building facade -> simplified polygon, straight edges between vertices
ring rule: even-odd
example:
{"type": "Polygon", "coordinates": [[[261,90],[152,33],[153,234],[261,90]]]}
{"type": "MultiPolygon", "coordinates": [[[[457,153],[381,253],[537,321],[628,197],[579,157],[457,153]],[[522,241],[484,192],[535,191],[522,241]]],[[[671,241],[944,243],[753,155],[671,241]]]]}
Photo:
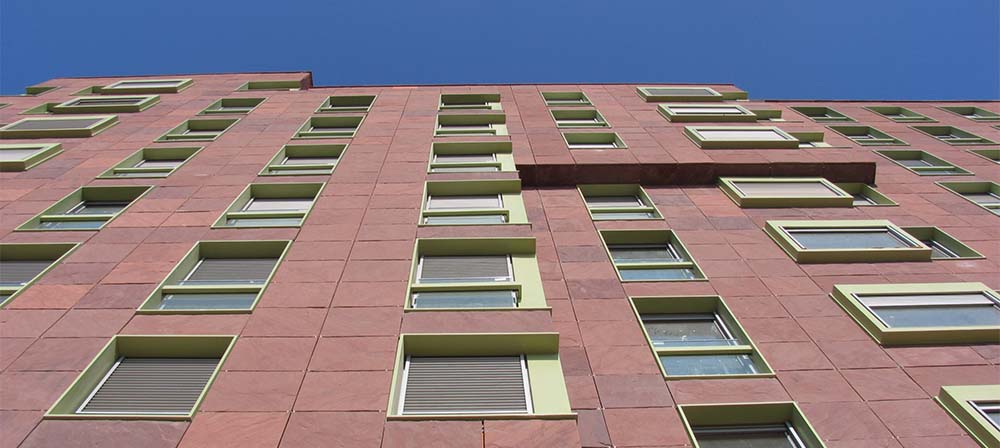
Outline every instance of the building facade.
{"type": "Polygon", "coordinates": [[[864,448],[997,447],[1000,443],[1000,150],[1000,102],[811,101],[755,100],[734,85],[527,85],[314,87],[309,73],[247,73],[177,76],[55,79],[0,101],[0,447],[290,447],[715,447],[864,448]]]}

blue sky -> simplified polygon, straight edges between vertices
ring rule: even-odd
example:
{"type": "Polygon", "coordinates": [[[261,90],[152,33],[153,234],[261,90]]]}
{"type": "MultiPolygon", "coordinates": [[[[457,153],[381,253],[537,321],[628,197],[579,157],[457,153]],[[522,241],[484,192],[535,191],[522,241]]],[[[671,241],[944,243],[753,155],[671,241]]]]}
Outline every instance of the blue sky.
{"type": "Polygon", "coordinates": [[[21,93],[25,87],[54,77],[216,72],[313,70],[316,85],[575,82],[733,82],[757,98],[926,99],[1000,99],[1000,3],[996,0],[788,0],[726,1],[716,0],[596,1],[590,0],[424,1],[333,0],[319,1],[139,0],[0,0],[0,93],[21,93]]]}

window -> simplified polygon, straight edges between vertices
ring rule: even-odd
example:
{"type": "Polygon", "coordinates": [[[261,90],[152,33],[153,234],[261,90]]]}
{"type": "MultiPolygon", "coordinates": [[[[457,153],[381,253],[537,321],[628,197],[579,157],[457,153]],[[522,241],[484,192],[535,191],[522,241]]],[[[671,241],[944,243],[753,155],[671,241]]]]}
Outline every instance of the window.
{"type": "Polygon", "coordinates": [[[944,110],[964,117],[971,120],[978,121],[995,121],[1000,120],[1000,114],[982,108],[971,106],[945,106],[940,108],[944,110]]]}
{"type": "Polygon", "coordinates": [[[299,139],[314,138],[353,138],[366,117],[362,115],[351,116],[349,115],[339,116],[314,116],[309,118],[299,129],[293,138],[299,139]]]}
{"type": "Polygon", "coordinates": [[[761,121],[782,122],[787,121],[782,118],[782,111],[779,109],[753,109],[749,111],[756,117],[756,121],[761,121]]]}
{"type": "Polygon", "coordinates": [[[305,80],[261,80],[257,81],[250,81],[240,86],[236,91],[244,91],[248,90],[255,91],[297,91],[306,89],[305,80]]]}
{"type": "Polygon", "coordinates": [[[54,157],[62,152],[62,147],[60,143],[39,143],[37,144],[0,144],[0,172],[25,171],[30,169],[54,157]]]}
{"type": "Polygon", "coordinates": [[[791,132],[788,134],[799,140],[798,148],[828,148],[832,146],[824,141],[824,132],[791,132]]]}
{"type": "Polygon", "coordinates": [[[556,122],[557,128],[598,128],[610,126],[601,114],[595,109],[570,109],[568,110],[551,110],[550,112],[556,122]]]}
{"type": "Polygon", "coordinates": [[[682,103],[680,104],[659,104],[658,109],[659,113],[665,117],[668,121],[675,122],[753,122],[757,120],[756,115],[740,105],[732,104],[704,105],[682,103]]]}
{"type": "Polygon", "coordinates": [[[479,136],[508,135],[504,114],[473,114],[471,115],[438,115],[434,136],[479,136]]]}
{"type": "Polygon", "coordinates": [[[835,285],[832,296],[875,340],[883,345],[960,344],[995,342],[1000,328],[1000,296],[982,283],[897,284],[855,285],[835,285]]]}
{"type": "Polygon", "coordinates": [[[193,79],[134,79],[132,80],[123,80],[115,82],[106,86],[98,87],[98,93],[103,94],[146,94],[177,93],[193,85],[193,79]]]}
{"type": "Polygon", "coordinates": [[[936,227],[902,227],[904,231],[920,241],[932,250],[931,259],[973,259],[984,258],[980,253],[972,249],[960,241],[936,227]]]}
{"type": "Polygon", "coordinates": [[[582,92],[540,92],[547,106],[591,106],[592,104],[588,97],[582,92]]]}
{"type": "Polygon", "coordinates": [[[157,420],[191,420],[235,341],[236,336],[148,336],[116,335],[101,351],[45,415],[47,419],[134,419],[157,420]]]}
{"type": "Polygon", "coordinates": [[[160,178],[167,177],[201,151],[204,147],[157,147],[153,148],[143,148],[135,152],[108,170],[102,173],[98,178],[160,178]]]}
{"type": "Polygon", "coordinates": [[[546,304],[535,252],[535,240],[531,238],[422,238],[417,241],[406,310],[458,309],[532,309],[545,308],[546,304]]]}
{"type": "Polygon", "coordinates": [[[499,93],[491,94],[442,94],[440,98],[439,110],[460,109],[485,110],[502,110],[499,93]]]}
{"type": "Polygon", "coordinates": [[[792,402],[770,402],[762,403],[680,405],[679,410],[688,432],[696,446],[704,448],[821,448],[825,446],[796,404],[792,402]]]}
{"type": "Polygon", "coordinates": [[[99,230],[123,212],[128,207],[148,192],[153,186],[86,186],[78,189],[15,229],[19,231],[32,230],[99,230]]]}
{"type": "Polygon", "coordinates": [[[745,208],[820,207],[851,207],[855,197],[823,178],[719,178],[720,188],[728,196],[739,206],[745,208]]]}
{"type": "Polygon", "coordinates": [[[873,146],[907,145],[907,143],[872,127],[866,126],[830,126],[829,128],[858,144],[864,146],[873,146]]]}
{"type": "Polygon", "coordinates": [[[118,120],[117,116],[111,115],[98,116],[52,117],[39,117],[25,118],[0,127],[0,138],[7,139],[12,139],[90,137],[94,136],[116,124],[118,120]]]}
{"type": "Polygon", "coordinates": [[[890,262],[888,261],[929,261],[931,257],[931,249],[887,220],[836,220],[826,221],[816,220],[814,221],[767,221],[764,231],[793,259],[799,263],[890,262]]]}
{"type": "Polygon", "coordinates": [[[236,114],[248,114],[251,112],[265,100],[265,98],[223,98],[214,102],[204,109],[198,114],[203,115],[236,114]]]}
{"type": "Polygon", "coordinates": [[[939,182],[938,184],[947,189],[978,205],[993,214],[1000,215],[1000,184],[993,182],[939,182]]]}
{"type": "Polygon", "coordinates": [[[698,297],[684,296],[680,297],[636,297],[631,300],[654,354],[659,361],[663,375],[669,379],[728,376],[771,376],[772,372],[722,299],[717,296],[698,297]]]}
{"type": "Polygon", "coordinates": [[[263,176],[277,176],[284,175],[288,176],[305,175],[328,175],[332,173],[348,145],[344,144],[327,144],[323,145],[284,145],[259,174],[263,176]]]}
{"type": "Polygon", "coordinates": [[[662,216],[656,208],[651,199],[642,187],[636,184],[593,184],[591,185],[580,185],[578,188],[593,220],[633,220],[662,219],[662,216]]]}
{"type": "Polygon", "coordinates": [[[934,120],[926,116],[906,108],[895,106],[870,106],[864,108],[881,116],[892,120],[896,122],[933,122],[934,120]]]}
{"type": "Polygon", "coordinates": [[[258,184],[254,183],[248,186],[214,224],[212,228],[227,227],[299,227],[305,219],[325,185],[321,183],[280,183],[258,184]]]}
{"type": "Polygon", "coordinates": [[[572,132],[563,132],[562,134],[567,146],[570,150],[587,149],[601,150],[602,149],[622,149],[627,147],[617,133],[572,132]]]}
{"type": "Polygon", "coordinates": [[[896,206],[896,203],[871,186],[861,183],[839,183],[835,185],[842,190],[852,195],[853,199],[853,206],[896,206]]]}
{"type": "Polygon", "coordinates": [[[972,175],[973,173],[930,154],[925,151],[917,150],[875,150],[876,153],[913,172],[919,175],[972,175]]]}
{"type": "Polygon", "coordinates": [[[1000,164],[1000,149],[973,149],[968,151],[985,159],[992,161],[993,163],[1000,164]]]}
{"type": "Polygon", "coordinates": [[[717,127],[687,126],[684,131],[687,136],[702,149],[795,149],[799,147],[799,142],[796,138],[776,127],[717,127]]]}
{"type": "Polygon", "coordinates": [[[618,272],[620,280],[624,282],[643,281],[672,281],[705,280],[705,276],[697,265],[689,255],[686,249],[672,231],[666,230],[602,230],[600,233],[613,263],[618,272]]]}
{"type": "Polygon", "coordinates": [[[913,126],[912,128],[951,145],[973,145],[996,144],[996,142],[958,128],[951,126],[913,126]]]}
{"type": "Polygon", "coordinates": [[[149,108],[158,103],[160,99],[158,95],[145,95],[143,96],[92,96],[73,99],[47,107],[47,111],[56,114],[97,113],[131,113],[140,112],[149,108]]]}
{"type": "Polygon", "coordinates": [[[747,95],[745,91],[736,90],[720,92],[713,88],[702,86],[678,86],[668,87],[646,86],[640,86],[636,88],[638,94],[647,102],[665,102],[669,101],[680,102],[694,102],[717,101],[746,99],[747,95]]]}
{"type": "Polygon", "coordinates": [[[828,107],[812,106],[793,106],[791,109],[816,122],[854,122],[854,119],[828,107]]]}
{"type": "Polygon", "coordinates": [[[558,354],[558,333],[514,333],[492,334],[463,333],[459,334],[405,334],[401,335],[394,377],[399,379],[391,390],[388,418],[409,420],[432,419],[508,419],[529,415],[537,418],[560,419],[575,419],[570,409],[558,354]]]}
{"type": "Polygon", "coordinates": [[[508,142],[434,142],[432,146],[429,167],[429,173],[478,172],[512,172],[516,171],[512,154],[512,144],[508,142]]]}
{"type": "Polygon", "coordinates": [[[368,113],[376,98],[376,95],[334,95],[327,98],[316,111],[317,113],[338,112],[359,112],[368,113]]]}
{"type": "Polygon", "coordinates": [[[214,119],[194,119],[186,120],[178,126],[168,131],[155,141],[159,142],[188,141],[214,141],[240,120],[236,118],[216,118],[214,119]]]}
{"type": "Polygon", "coordinates": [[[983,447],[989,447],[1000,446],[1000,389],[995,385],[949,385],[941,387],[939,395],[935,399],[947,412],[958,423],[983,447]]]}
{"type": "Polygon", "coordinates": [[[24,290],[51,268],[57,264],[77,247],[77,244],[64,243],[29,244],[15,243],[2,243],[0,247],[0,309],[17,296],[20,291],[24,290]]]}
{"type": "Polygon", "coordinates": [[[202,241],[195,244],[139,308],[137,312],[145,314],[181,313],[233,313],[250,312],[256,304],[290,245],[290,241],[202,241]]]}
{"type": "Polygon", "coordinates": [[[424,201],[420,225],[464,225],[487,224],[528,224],[527,216],[521,197],[520,180],[470,180],[468,181],[430,181],[425,184],[424,201]]]}

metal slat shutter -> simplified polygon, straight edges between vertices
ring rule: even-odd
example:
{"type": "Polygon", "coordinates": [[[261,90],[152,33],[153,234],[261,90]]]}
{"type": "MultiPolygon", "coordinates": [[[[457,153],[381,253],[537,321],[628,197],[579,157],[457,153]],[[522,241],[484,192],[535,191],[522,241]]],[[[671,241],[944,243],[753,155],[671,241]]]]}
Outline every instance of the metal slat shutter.
{"type": "Polygon", "coordinates": [[[599,208],[632,207],[644,206],[644,205],[638,196],[626,196],[586,196],[585,201],[590,207],[599,208]]]}
{"type": "Polygon", "coordinates": [[[122,358],[117,367],[80,410],[79,413],[163,414],[186,414],[190,412],[204,389],[220,360],[216,358],[122,358]]]}
{"type": "Polygon", "coordinates": [[[500,201],[497,195],[463,195],[461,196],[430,196],[428,209],[495,209],[500,207],[500,201]]]}
{"type": "Polygon", "coordinates": [[[420,281],[454,281],[458,282],[477,281],[507,281],[511,279],[507,255],[487,255],[485,256],[426,256],[422,258],[420,281]]]}
{"type": "Polygon", "coordinates": [[[47,268],[53,262],[48,260],[6,260],[0,262],[0,285],[20,285],[26,283],[47,268]]]}
{"type": "Polygon", "coordinates": [[[465,413],[472,414],[495,413],[529,413],[526,397],[526,386],[522,371],[521,356],[505,356],[501,357],[409,357],[402,414],[450,414],[465,413]]]}
{"type": "Polygon", "coordinates": [[[277,262],[275,258],[211,259],[203,259],[190,275],[183,283],[190,284],[255,283],[263,283],[269,275],[277,262]]]}

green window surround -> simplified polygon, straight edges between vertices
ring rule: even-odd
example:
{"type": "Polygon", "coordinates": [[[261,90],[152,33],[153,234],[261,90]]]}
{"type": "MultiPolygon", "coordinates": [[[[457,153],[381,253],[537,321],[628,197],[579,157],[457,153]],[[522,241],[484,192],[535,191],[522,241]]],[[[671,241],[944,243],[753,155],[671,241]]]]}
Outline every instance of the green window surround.
{"type": "Polygon", "coordinates": [[[828,128],[862,146],[879,146],[908,145],[908,143],[883,132],[875,128],[868,126],[828,126],[828,128]]]}
{"type": "Polygon", "coordinates": [[[604,128],[610,126],[603,116],[595,109],[570,109],[566,110],[560,109],[552,109],[550,112],[556,124],[557,128],[604,128]]]}
{"type": "Polygon", "coordinates": [[[536,254],[535,238],[421,238],[416,241],[405,311],[442,311],[548,309],[543,290],[536,254]]]}
{"type": "Polygon", "coordinates": [[[32,284],[43,276],[80,245],[76,243],[45,243],[41,244],[3,243],[0,246],[0,308],[9,303],[32,284]]]}
{"type": "Polygon", "coordinates": [[[223,98],[214,102],[200,112],[199,115],[239,114],[244,115],[249,114],[265,101],[265,98],[223,98]]]}
{"type": "Polygon", "coordinates": [[[506,120],[505,115],[501,113],[495,114],[486,114],[438,115],[435,127],[435,136],[499,136],[508,135],[508,131],[505,124],[506,120]]]}
{"type": "Polygon", "coordinates": [[[290,241],[255,241],[200,241],[184,256],[136,311],[141,314],[204,314],[249,313],[254,309],[290,246],[290,241]]]}
{"type": "Polygon", "coordinates": [[[25,94],[22,96],[38,96],[46,93],[61,88],[58,86],[31,86],[25,88],[25,94]]]}
{"type": "Polygon", "coordinates": [[[17,231],[93,231],[101,229],[151,190],[154,186],[84,186],[71,193],[15,229],[17,231]]]}
{"type": "Polygon", "coordinates": [[[249,227],[300,227],[312,209],[316,201],[326,184],[322,183],[254,183],[247,186],[213,225],[212,228],[249,227]]]}
{"type": "Polygon", "coordinates": [[[88,96],[76,98],[60,103],[47,103],[45,112],[54,114],[119,113],[136,113],[147,109],[158,103],[161,98],[157,95],[137,95],[135,96],[88,96]]]}
{"type": "Polygon", "coordinates": [[[258,81],[250,81],[243,84],[235,90],[239,91],[294,91],[305,90],[301,80],[262,80],[258,81]]]}
{"type": "Polygon", "coordinates": [[[56,138],[76,138],[91,137],[100,133],[118,123],[118,118],[114,115],[101,115],[97,116],[43,117],[24,118],[15,122],[0,127],[0,138],[9,139],[56,138]]]}
{"type": "Polygon", "coordinates": [[[9,172],[26,171],[54,157],[62,152],[62,147],[60,143],[38,143],[36,144],[0,144],[0,172],[9,172]]]}
{"type": "Polygon", "coordinates": [[[521,195],[520,180],[495,180],[429,181],[425,183],[421,216],[419,225],[479,225],[502,224],[529,224],[521,195]]]}
{"type": "Polygon", "coordinates": [[[834,285],[831,297],[877,342],[884,346],[995,343],[1000,329],[1000,296],[986,285],[979,283],[958,283],[834,285]]]}
{"type": "Polygon", "coordinates": [[[344,144],[290,145],[283,146],[258,175],[264,176],[292,176],[315,175],[331,175],[343,154],[347,149],[348,145],[344,144]]]}
{"type": "Polygon", "coordinates": [[[828,148],[832,147],[829,143],[825,142],[825,137],[823,132],[789,132],[789,135],[799,140],[798,148],[828,148]]]}
{"type": "Polygon", "coordinates": [[[964,169],[922,150],[875,150],[876,153],[890,160],[908,170],[919,175],[944,175],[948,176],[973,175],[970,171],[964,169]]]}
{"type": "Polygon", "coordinates": [[[820,263],[930,261],[932,249],[887,220],[834,220],[788,221],[772,220],[766,223],[764,230],[795,262],[805,264],[820,263]]]}
{"type": "Polygon", "coordinates": [[[714,104],[710,105],[685,103],[671,103],[669,104],[660,104],[657,108],[659,113],[670,122],[757,122],[757,115],[742,106],[735,104],[714,104]]]}
{"type": "Polygon", "coordinates": [[[80,420],[86,419],[116,420],[190,420],[195,414],[236,340],[237,336],[115,335],[81,373],[43,417],[47,419],[80,420]],[[184,375],[185,383],[177,383],[176,375],[184,375]]]}
{"type": "Polygon", "coordinates": [[[947,233],[936,227],[926,226],[928,227],[902,227],[903,230],[932,249],[932,259],[981,259],[985,257],[981,254],[947,233]]]}
{"type": "Polygon", "coordinates": [[[720,102],[726,100],[744,100],[748,97],[746,91],[738,90],[720,92],[711,87],[703,86],[637,86],[636,91],[641,98],[647,102],[720,102]]]}
{"type": "Polygon", "coordinates": [[[869,106],[864,108],[884,118],[886,118],[896,122],[933,122],[936,121],[924,115],[903,107],[895,106],[869,106]]]}
{"type": "Polygon", "coordinates": [[[428,172],[433,173],[476,172],[516,172],[512,151],[512,144],[508,141],[503,142],[436,142],[432,144],[428,172]]]}
{"type": "Polygon", "coordinates": [[[593,150],[616,149],[623,149],[628,147],[616,132],[563,132],[562,134],[565,142],[570,150],[593,150]]]}
{"type": "Polygon", "coordinates": [[[967,151],[971,153],[991,161],[996,164],[1000,164],[1000,149],[972,149],[967,151]]]}
{"type": "Polygon", "coordinates": [[[587,205],[592,220],[663,220],[662,216],[651,199],[642,187],[637,184],[591,184],[577,186],[582,198],[587,205]]]}
{"type": "Polygon", "coordinates": [[[995,182],[938,182],[939,185],[950,191],[983,208],[993,214],[1000,216],[1000,185],[995,182]]]}
{"type": "Polygon", "coordinates": [[[949,385],[941,387],[939,394],[935,399],[954,420],[972,437],[984,448],[990,448],[1000,446],[1000,389],[999,385],[949,385]]]}
{"type": "Polygon", "coordinates": [[[996,142],[953,126],[910,126],[914,129],[948,144],[953,145],[993,145],[998,143],[996,142]]]}
{"type": "Polygon", "coordinates": [[[600,235],[610,258],[616,269],[621,282],[689,281],[702,281],[707,279],[702,271],[673,231],[667,230],[600,230],[600,235]]]}
{"type": "Polygon", "coordinates": [[[663,375],[668,380],[695,379],[774,377],[773,372],[720,296],[675,296],[671,297],[631,297],[631,303],[663,375]]]}
{"type": "Polygon", "coordinates": [[[334,138],[353,138],[361,125],[365,119],[365,115],[339,115],[335,116],[312,116],[301,126],[292,139],[311,139],[334,138]]]}
{"type": "Polygon", "coordinates": [[[577,91],[578,92],[540,92],[545,102],[546,106],[553,107],[584,106],[592,106],[591,102],[585,93],[577,91]]]}
{"type": "Polygon", "coordinates": [[[207,119],[191,119],[184,122],[168,131],[155,140],[157,142],[214,141],[241,119],[235,118],[219,118],[207,119]]]}
{"type": "Polygon", "coordinates": [[[103,179],[142,178],[162,178],[170,175],[201,151],[204,147],[146,147],[133,153],[111,168],[103,172],[98,178],[103,179]]]}
{"type": "Polygon", "coordinates": [[[369,112],[377,97],[376,95],[334,95],[327,98],[316,111],[316,113],[331,113],[342,112],[365,113],[369,112]]]}
{"type": "Polygon", "coordinates": [[[741,127],[733,126],[716,127],[704,126],[686,126],[683,133],[702,149],[799,149],[799,141],[791,135],[776,127],[755,126],[751,127],[745,126],[741,127]]]}
{"type": "Polygon", "coordinates": [[[576,415],[571,410],[559,356],[558,333],[480,333],[432,334],[401,334],[398,346],[387,415],[388,420],[454,420],[575,419],[576,415]],[[477,357],[522,357],[521,377],[494,378],[484,377],[476,373],[458,376],[461,366],[450,366],[448,362],[477,357]],[[411,398],[406,398],[413,360],[437,358],[441,361],[440,384],[421,390],[420,395],[410,390],[411,398]],[[508,386],[504,396],[523,388],[525,409],[517,411],[505,411],[501,409],[489,409],[488,402],[498,386],[508,386]],[[436,409],[427,409],[426,405],[413,412],[407,410],[406,402],[412,410],[414,401],[437,403],[436,409]],[[478,410],[464,411],[461,404],[477,405],[478,410]],[[474,374],[476,383],[456,382],[459,378],[469,380],[474,374]],[[442,393],[440,400],[435,400],[437,389],[442,393]]]}
{"type": "Polygon", "coordinates": [[[712,448],[732,446],[754,446],[782,448],[825,448],[824,443],[795,402],[761,402],[754,403],[679,405],[678,409],[687,432],[695,448],[712,448]],[[747,435],[745,439],[740,438],[741,433],[747,435]]]}
{"type": "Polygon", "coordinates": [[[972,106],[943,106],[939,108],[948,112],[965,117],[965,118],[976,121],[996,121],[1000,120],[1000,114],[995,112],[978,107],[972,106]]]}
{"type": "Polygon", "coordinates": [[[794,106],[790,108],[813,121],[822,123],[833,122],[854,122],[854,119],[831,108],[819,106],[794,106]]]}
{"type": "Polygon", "coordinates": [[[719,185],[723,192],[738,205],[743,208],[777,208],[800,207],[852,207],[855,197],[823,178],[764,178],[747,177],[745,178],[719,178],[719,185]]]}
{"type": "Polygon", "coordinates": [[[193,79],[128,79],[115,82],[105,86],[96,87],[96,93],[102,94],[154,94],[177,93],[193,85],[193,79]]]}
{"type": "Polygon", "coordinates": [[[897,206],[898,204],[871,186],[863,183],[839,183],[835,185],[842,190],[852,195],[854,199],[853,206],[897,206]]]}
{"type": "Polygon", "coordinates": [[[439,110],[502,110],[499,93],[489,93],[485,94],[440,94],[439,110]]]}

